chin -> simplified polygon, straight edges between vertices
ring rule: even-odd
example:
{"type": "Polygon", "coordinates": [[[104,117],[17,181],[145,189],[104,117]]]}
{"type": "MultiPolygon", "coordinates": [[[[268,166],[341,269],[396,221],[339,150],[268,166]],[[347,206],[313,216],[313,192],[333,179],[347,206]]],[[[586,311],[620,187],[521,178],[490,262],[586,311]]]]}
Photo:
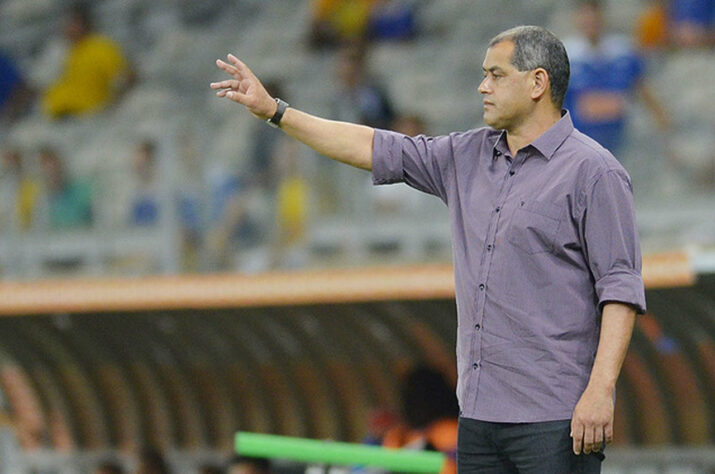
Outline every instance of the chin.
{"type": "Polygon", "coordinates": [[[495,129],[501,129],[501,123],[498,119],[493,117],[489,117],[485,114],[483,118],[485,124],[495,129]]]}

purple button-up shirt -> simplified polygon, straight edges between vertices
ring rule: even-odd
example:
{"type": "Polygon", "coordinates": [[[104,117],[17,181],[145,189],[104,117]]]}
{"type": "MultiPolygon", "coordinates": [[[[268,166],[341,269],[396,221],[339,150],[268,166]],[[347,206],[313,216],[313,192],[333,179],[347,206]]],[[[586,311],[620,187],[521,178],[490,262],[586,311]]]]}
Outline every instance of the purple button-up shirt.
{"type": "Polygon", "coordinates": [[[586,387],[596,353],[600,331],[600,308],[609,301],[631,304],[638,312],[645,312],[644,287],[640,273],[641,258],[633,207],[631,181],[625,170],[607,150],[574,128],[568,112],[552,128],[511,157],[504,133],[487,127],[438,137],[411,137],[379,129],[375,132],[373,152],[373,180],[375,184],[401,182],[442,199],[448,206],[451,225],[458,317],[457,353],[458,375],[457,395],[463,417],[496,422],[533,422],[570,419],[577,402],[586,387]]]}

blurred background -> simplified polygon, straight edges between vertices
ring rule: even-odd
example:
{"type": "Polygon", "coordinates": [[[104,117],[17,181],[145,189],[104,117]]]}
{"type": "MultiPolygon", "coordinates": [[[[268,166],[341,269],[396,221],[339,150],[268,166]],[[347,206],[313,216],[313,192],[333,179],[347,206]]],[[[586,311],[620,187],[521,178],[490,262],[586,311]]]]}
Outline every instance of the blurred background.
{"type": "Polygon", "coordinates": [[[407,133],[435,135],[482,126],[478,87],[485,48],[491,36],[518,24],[542,24],[564,39],[573,71],[566,103],[578,128],[610,149],[632,175],[650,312],[640,318],[618,388],[616,443],[607,455],[604,472],[715,473],[715,112],[714,0],[530,1],[478,0],[97,0],[79,3],[56,0],[0,0],[0,279],[0,441],[0,473],[153,472],[234,472],[348,472],[347,468],[233,461],[233,435],[237,430],[454,451],[456,311],[453,298],[448,217],[442,202],[401,185],[372,188],[370,174],[328,161],[252,117],[236,104],[216,98],[208,83],[225,78],[214,62],[231,51],[249,65],[270,91],[305,112],[407,133]]]}

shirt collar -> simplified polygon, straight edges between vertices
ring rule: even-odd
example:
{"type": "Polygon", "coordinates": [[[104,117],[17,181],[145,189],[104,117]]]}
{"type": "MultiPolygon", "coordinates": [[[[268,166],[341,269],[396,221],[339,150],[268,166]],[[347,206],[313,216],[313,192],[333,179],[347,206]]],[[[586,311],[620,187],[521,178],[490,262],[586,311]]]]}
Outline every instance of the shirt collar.
{"type": "Polygon", "coordinates": [[[493,160],[497,158],[508,153],[508,148],[506,140],[506,131],[502,130],[497,136],[496,134],[496,139],[492,148],[492,154],[493,160]]]}
{"type": "MultiPolygon", "coordinates": [[[[538,152],[548,160],[550,160],[554,153],[574,129],[573,123],[569,112],[565,109],[561,111],[562,116],[561,119],[545,132],[531,143],[530,146],[534,147],[538,152]]],[[[508,152],[508,148],[506,140],[506,131],[502,130],[497,137],[493,146],[492,155],[495,158],[508,152]]]]}
{"type": "Polygon", "coordinates": [[[530,145],[537,150],[549,161],[555,152],[570,134],[573,132],[574,128],[569,112],[565,109],[561,111],[562,118],[544,133],[533,141],[530,145]]]}

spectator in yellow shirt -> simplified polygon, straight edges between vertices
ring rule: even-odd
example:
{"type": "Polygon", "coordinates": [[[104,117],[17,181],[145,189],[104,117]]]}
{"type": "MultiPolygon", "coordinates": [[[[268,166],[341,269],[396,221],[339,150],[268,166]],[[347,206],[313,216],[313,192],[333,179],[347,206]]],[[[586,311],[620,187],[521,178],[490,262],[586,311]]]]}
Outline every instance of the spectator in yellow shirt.
{"type": "Polygon", "coordinates": [[[3,154],[0,166],[0,228],[5,229],[10,228],[14,230],[29,230],[34,222],[34,217],[40,191],[40,184],[25,171],[22,155],[19,150],[8,149],[3,154]]]}
{"type": "Polygon", "coordinates": [[[369,19],[375,0],[312,0],[312,17],[309,41],[312,47],[319,48],[337,46],[347,41],[359,41],[365,38],[369,19]]]}
{"type": "Polygon", "coordinates": [[[70,44],[62,72],[57,80],[45,91],[42,103],[44,112],[52,118],[60,118],[64,116],[75,116],[94,112],[112,103],[122,88],[128,86],[132,79],[132,75],[119,45],[110,39],[94,32],[91,23],[89,10],[83,5],[71,8],[65,26],[65,34],[70,44]]]}

